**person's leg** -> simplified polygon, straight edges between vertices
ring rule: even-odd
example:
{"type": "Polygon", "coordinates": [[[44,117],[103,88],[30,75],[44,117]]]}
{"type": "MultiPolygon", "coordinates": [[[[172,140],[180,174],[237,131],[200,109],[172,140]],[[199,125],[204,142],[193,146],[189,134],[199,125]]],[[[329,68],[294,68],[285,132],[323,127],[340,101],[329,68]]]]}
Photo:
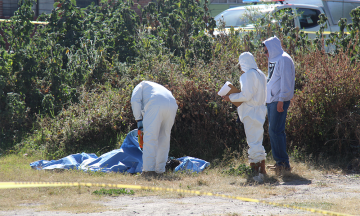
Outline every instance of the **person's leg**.
{"type": "Polygon", "coordinates": [[[247,141],[249,147],[248,152],[248,157],[251,169],[255,172],[260,172],[258,173],[266,174],[265,165],[266,154],[265,150],[263,146],[263,132],[264,134],[263,123],[265,122],[260,122],[256,120],[249,117],[244,117],[243,120],[244,127],[247,141]]]}
{"type": "Polygon", "coordinates": [[[277,101],[266,105],[268,109],[269,130],[270,140],[273,157],[276,162],[277,165],[281,165],[286,167],[290,167],[288,153],[287,155],[286,146],[286,140],[285,127],[287,112],[288,108],[290,104],[290,101],[288,101],[284,102],[284,112],[278,112],[277,109],[277,101]]]}
{"type": "Polygon", "coordinates": [[[178,107],[177,107],[176,103],[172,103],[168,105],[170,106],[165,106],[163,110],[161,111],[163,115],[162,118],[162,122],[159,133],[159,138],[158,147],[156,153],[156,164],[155,169],[156,173],[160,174],[165,172],[165,169],[166,163],[168,159],[168,155],[170,147],[170,140],[171,130],[173,126],[177,110],[178,107]]]}
{"type": "Polygon", "coordinates": [[[156,157],[158,146],[158,140],[161,123],[161,113],[158,106],[152,106],[147,109],[144,115],[143,122],[144,131],[144,135],[143,140],[144,140],[143,149],[143,172],[154,171],[155,171],[156,161],[156,157]]]}
{"type": "Polygon", "coordinates": [[[266,159],[266,154],[265,150],[263,146],[263,135],[264,131],[263,127],[263,123],[259,122],[256,120],[254,120],[249,117],[245,117],[243,120],[244,127],[246,136],[247,142],[249,146],[248,154],[249,162],[252,163],[257,163],[261,161],[266,159]]]}

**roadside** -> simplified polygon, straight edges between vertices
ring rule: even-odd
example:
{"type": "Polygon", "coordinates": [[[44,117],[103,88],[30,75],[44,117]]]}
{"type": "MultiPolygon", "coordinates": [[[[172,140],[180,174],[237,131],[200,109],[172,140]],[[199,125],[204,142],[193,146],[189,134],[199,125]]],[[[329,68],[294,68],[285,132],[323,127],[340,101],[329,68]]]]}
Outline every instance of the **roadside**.
{"type": "MultiPolygon", "coordinates": [[[[60,216],[77,215],[81,216],[118,215],[207,215],[305,215],[321,215],[312,212],[251,202],[246,202],[239,200],[210,196],[193,196],[185,194],[179,194],[174,198],[166,198],[166,195],[156,196],[134,197],[127,196],[111,197],[98,201],[98,204],[105,206],[107,210],[99,212],[89,213],[82,213],[79,208],[79,212],[71,213],[60,211],[37,211],[35,207],[42,204],[33,203],[26,206],[22,206],[23,209],[10,211],[0,211],[0,215],[20,215],[31,216],[36,215],[41,216],[56,215],[60,216]]],[[[343,209],[340,213],[350,212],[353,214],[360,212],[360,208],[358,204],[360,201],[360,179],[359,175],[324,174],[315,176],[313,179],[297,178],[291,177],[291,180],[273,183],[266,183],[262,185],[250,185],[236,182],[232,185],[234,189],[238,191],[247,190],[251,187],[257,190],[267,190],[265,197],[260,199],[265,201],[293,205],[309,208],[313,207],[317,209],[328,210],[338,202],[339,206],[343,202],[347,202],[347,207],[352,209],[343,209]]],[[[234,196],[242,196],[240,192],[234,196]]]]}

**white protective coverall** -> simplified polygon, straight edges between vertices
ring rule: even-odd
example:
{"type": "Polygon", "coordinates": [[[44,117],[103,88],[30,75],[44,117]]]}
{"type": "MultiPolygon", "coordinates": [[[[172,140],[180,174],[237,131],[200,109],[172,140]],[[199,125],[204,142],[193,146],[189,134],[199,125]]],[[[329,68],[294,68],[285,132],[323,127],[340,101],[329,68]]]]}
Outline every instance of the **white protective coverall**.
{"type": "Polygon", "coordinates": [[[154,82],[148,81],[143,81],[134,88],[131,99],[133,114],[136,120],[143,120],[144,143],[143,148],[143,167],[142,171],[154,171],[157,173],[164,173],[170,147],[170,137],[171,131],[175,118],[178,106],[175,99],[170,91],[163,86],[154,82]]]}
{"type": "Polygon", "coordinates": [[[237,109],[240,120],[243,122],[247,140],[249,146],[248,155],[250,163],[257,163],[266,159],[266,153],[262,143],[264,130],[263,125],[265,121],[267,110],[265,103],[266,101],[266,77],[262,71],[258,67],[252,54],[248,52],[244,52],[239,57],[239,63],[244,74],[240,76],[241,91],[240,93],[236,93],[229,95],[230,102],[243,102],[237,109]]]}

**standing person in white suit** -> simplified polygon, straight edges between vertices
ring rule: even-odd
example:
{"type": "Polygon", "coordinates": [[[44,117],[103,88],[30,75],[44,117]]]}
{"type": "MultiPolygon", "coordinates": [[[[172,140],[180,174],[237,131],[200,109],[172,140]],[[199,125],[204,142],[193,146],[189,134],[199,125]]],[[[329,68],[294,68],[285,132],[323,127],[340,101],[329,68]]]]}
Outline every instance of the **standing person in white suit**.
{"type": "Polygon", "coordinates": [[[253,56],[250,52],[244,52],[239,57],[239,65],[245,73],[240,76],[241,92],[239,93],[235,93],[223,97],[224,101],[237,102],[243,102],[237,109],[238,114],[241,122],[243,122],[248,145],[249,144],[248,157],[252,170],[266,175],[265,165],[266,153],[262,143],[263,141],[264,128],[263,127],[267,113],[267,109],[265,104],[266,100],[266,77],[262,71],[258,67],[253,56]]]}
{"type": "Polygon", "coordinates": [[[142,175],[146,177],[164,174],[165,171],[165,166],[168,159],[168,155],[170,147],[170,138],[171,130],[173,126],[178,106],[175,99],[170,91],[163,86],[154,82],[148,81],[143,81],[134,88],[131,99],[133,114],[137,123],[138,128],[144,131],[143,142],[144,140],[143,149],[143,164],[142,175]]]}

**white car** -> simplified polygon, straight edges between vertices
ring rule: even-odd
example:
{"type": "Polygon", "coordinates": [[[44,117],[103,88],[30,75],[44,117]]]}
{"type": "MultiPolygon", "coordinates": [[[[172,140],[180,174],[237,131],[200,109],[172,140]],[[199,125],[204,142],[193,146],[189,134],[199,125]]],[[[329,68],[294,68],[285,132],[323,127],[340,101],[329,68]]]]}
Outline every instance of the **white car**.
{"type": "MultiPolygon", "coordinates": [[[[333,32],[339,31],[338,21],[342,18],[347,18],[349,24],[351,21],[350,11],[360,5],[360,0],[323,0],[321,5],[282,3],[284,4],[261,4],[236,7],[228,9],[215,16],[214,18],[219,27],[222,23],[225,28],[225,34],[232,25],[235,29],[240,29],[249,30],[254,29],[253,21],[262,16],[266,16],[267,14],[279,12],[279,11],[290,12],[294,15],[293,25],[305,31],[309,36],[309,38],[315,38],[315,32],[319,31],[320,27],[318,23],[320,13],[323,14],[328,18],[327,27],[324,31],[324,34],[329,34],[333,32]]],[[[219,28],[214,31],[214,35],[221,33],[221,28],[219,28]]]]}

